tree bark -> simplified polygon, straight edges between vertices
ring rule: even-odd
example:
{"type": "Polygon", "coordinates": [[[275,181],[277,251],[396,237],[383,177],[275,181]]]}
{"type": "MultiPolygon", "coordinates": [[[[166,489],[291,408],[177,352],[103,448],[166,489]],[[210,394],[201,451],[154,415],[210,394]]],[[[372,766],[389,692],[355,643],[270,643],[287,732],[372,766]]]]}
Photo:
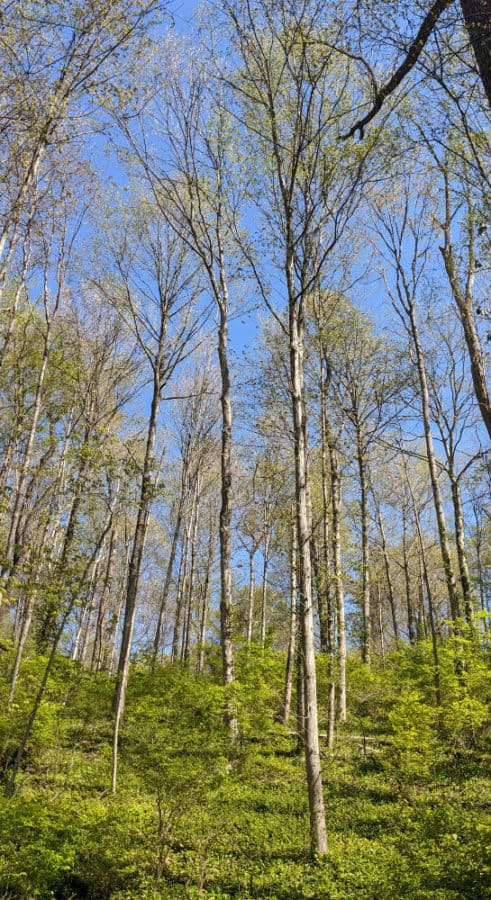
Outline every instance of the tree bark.
{"type": "Polygon", "coordinates": [[[422,416],[427,454],[427,458],[437,523],[440,546],[452,620],[456,623],[460,616],[460,610],[455,581],[449,549],[444,511],[439,482],[431,428],[429,392],[424,357],[415,315],[414,304],[410,302],[409,311],[411,333],[416,356],[418,374],[420,387],[422,416]]]}
{"type": "Polygon", "coordinates": [[[472,625],[474,613],[470,575],[465,544],[465,531],[461,492],[458,480],[452,471],[451,476],[451,486],[454,511],[454,519],[456,542],[457,554],[465,617],[468,625],[472,625]]]}
{"type": "Polygon", "coordinates": [[[436,628],[434,606],[429,577],[424,542],[419,513],[417,508],[413,490],[409,480],[407,477],[407,484],[412,503],[417,534],[420,551],[420,563],[422,570],[427,596],[428,609],[432,644],[432,649],[434,664],[434,675],[435,697],[437,705],[441,706],[440,673],[438,646],[438,641],[436,628]]]}
{"type": "Polygon", "coordinates": [[[491,108],[491,0],[460,0],[465,23],[473,49],[482,83],[491,108]]]}
{"type": "Polygon", "coordinates": [[[293,415],[295,463],[296,516],[297,520],[299,558],[299,583],[304,679],[305,713],[305,747],[312,850],[319,854],[327,854],[327,842],[318,728],[317,691],[315,658],[310,545],[312,530],[312,518],[308,466],[308,442],[304,380],[304,335],[305,297],[298,302],[294,282],[293,257],[291,254],[287,266],[289,298],[290,369],[293,415]]]}
{"type": "Polygon", "coordinates": [[[407,518],[404,506],[403,505],[402,512],[403,538],[402,542],[403,558],[403,567],[405,587],[408,630],[409,641],[413,646],[416,640],[416,635],[414,625],[414,615],[411,591],[411,582],[409,564],[408,548],[407,543],[407,518]]]}
{"type": "Polygon", "coordinates": [[[355,417],[358,473],[359,471],[361,521],[362,539],[362,597],[363,631],[362,660],[370,668],[371,660],[372,627],[371,618],[370,575],[369,538],[368,486],[366,460],[366,449],[359,418],[356,414],[355,417]]]}
{"type": "Polygon", "coordinates": [[[345,722],[347,717],[346,664],[346,636],[344,590],[342,574],[341,543],[341,479],[336,448],[331,428],[327,428],[326,435],[328,445],[331,481],[332,529],[333,566],[336,604],[339,666],[339,716],[341,722],[345,722]]]}
{"type": "Polygon", "coordinates": [[[261,596],[261,625],[260,640],[261,646],[264,650],[266,638],[267,602],[268,582],[267,580],[268,576],[269,557],[270,541],[271,537],[269,525],[265,523],[264,549],[263,554],[263,576],[261,596]]]}
{"type": "Polygon", "coordinates": [[[298,590],[297,567],[298,546],[297,531],[295,517],[292,516],[291,540],[290,545],[290,618],[289,641],[288,645],[283,704],[281,719],[284,726],[288,725],[290,715],[294,668],[297,649],[298,627],[298,590]]]}
{"type": "MultiPolygon", "coordinates": [[[[488,390],[484,358],[474,318],[473,301],[473,285],[476,265],[475,252],[475,240],[472,220],[469,224],[468,237],[468,269],[464,287],[461,286],[454,254],[452,239],[452,225],[454,214],[451,208],[449,173],[438,159],[437,161],[444,180],[445,201],[444,246],[440,248],[450,286],[462,326],[469,356],[472,380],[482,419],[491,440],[491,398],[488,390]]],[[[476,2],[467,4],[471,6],[487,5],[489,9],[488,31],[491,39],[491,3],[482,4],[476,2]]],[[[468,212],[473,212],[468,198],[468,212]]],[[[488,65],[491,78],[491,62],[488,58],[488,65]]],[[[491,55],[491,43],[487,54],[491,55]]]]}
{"type": "Polygon", "coordinates": [[[152,497],[154,454],[161,388],[160,377],[160,362],[164,344],[161,344],[160,350],[154,365],[153,389],[144,459],[136,524],[134,533],[132,551],[128,571],[122,637],[117,670],[115,691],[113,703],[114,721],[112,775],[111,784],[113,793],[116,793],[117,781],[118,753],[119,728],[124,709],[129,671],[132,639],[136,613],[136,604],[141,566],[147,529],[149,509],[152,497]]]}
{"type": "Polygon", "coordinates": [[[247,629],[247,645],[250,646],[252,642],[254,611],[255,574],[254,561],[256,549],[256,544],[253,542],[249,551],[249,581],[248,604],[247,629]]]}
{"type": "Polygon", "coordinates": [[[91,666],[91,671],[96,672],[101,669],[102,661],[103,639],[103,626],[110,594],[114,568],[116,558],[117,538],[117,525],[111,530],[103,587],[99,603],[94,639],[91,666]]]}
{"type": "Polygon", "coordinates": [[[165,579],[160,601],[157,625],[154,638],[152,660],[152,668],[155,666],[160,650],[166,610],[174,565],[177,548],[181,530],[186,488],[185,480],[183,479],[181,487],[175,524],[172,537],[171,548],[167,565],[165,579]]]}
{"type": "Polygon", "coordinates": [[[387,545],[385,530],[379,501],[372,487],[372,494],[381,538],[382,550],[387,586],[389,602],[391,613],[393,631],[396,648],[399,646],[399,632],[396,611],[395,597],[387,545]]]}
{"type": "MultiPolygon", "coordinates": [[[[223,681],[226,688],[235,681],[232,620],[231,529],[232,503],[232,466],[231,462],[232,442],[232,411],[230,377],[228,358],[228,291],[225,280],[223,263],[221,265],[221,292],[215,296],[221,296],[219,308],[218,351],[221,379],[222,436],[221,445],[221,504],[219,520],[221,589],[220,602],[220,625],[223,681]]],[[[238,739],[238,728],[235,705],[229,700],[226,717],[233,745],[238,739]]]]}
{"type": "Polygon", "coordinates": [[[207,621],[211,589],[211,577],[213,562],[215,554],[216,532],[210,521],[210,531],[205,580],[203,588],[201,609],[200,614],[199,637],[197,671],[199,675],[203,671],[205,659],[207,621]]]}

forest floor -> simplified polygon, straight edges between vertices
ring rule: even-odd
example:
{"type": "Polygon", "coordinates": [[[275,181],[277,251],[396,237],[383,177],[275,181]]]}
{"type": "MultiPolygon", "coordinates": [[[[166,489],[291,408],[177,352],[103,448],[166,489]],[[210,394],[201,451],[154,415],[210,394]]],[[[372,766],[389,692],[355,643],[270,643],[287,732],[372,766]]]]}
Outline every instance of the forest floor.
{"type": "MultiPolygon", "coordinates": [[[[95,674],[59,656],[33,731],[14,798],[0,800],[0,897],[5,898],[115,898],[129,900],[168,898],[277,898],[283,900],[392,900],[414,898],[483,900],[491,895],[491,742],[488,709],[490,689],[489,669],[482,654],[475,657],[464,687],[454,682],[450,648],[441,654],[442,706],[435,706],[429,647],[401,651],[368,674],[357,659],[350,660],[348,689],[350,704],[348,723],[338,728],[334,750],[325,749],[323,761],[329,852],[326,858],[311,860],[304,760],[294,730],[285,729],[274,717],[281,704],[285,654],[256,648],[238,655],[238,680],[234,690],[241,731],[240,744],[231,752],[222,720],[227,696],[216,673],[218,658],[211,650],[209,674],[198,676],[166,664],[150,675],[144,659],[134,664],[121,737],[118,791],[111,794],[111,701],[114,684],[106,674],[95,674]]],[[[14,704],[7,709],[8,674],[13,660],[10,652],[2,652],[0,698],[0,753],[6,778],[46,660],[31,647],[25,660],[14,704]]],[[[323,660],[319,658],[319,697],[327,696],[323,660]]]]}

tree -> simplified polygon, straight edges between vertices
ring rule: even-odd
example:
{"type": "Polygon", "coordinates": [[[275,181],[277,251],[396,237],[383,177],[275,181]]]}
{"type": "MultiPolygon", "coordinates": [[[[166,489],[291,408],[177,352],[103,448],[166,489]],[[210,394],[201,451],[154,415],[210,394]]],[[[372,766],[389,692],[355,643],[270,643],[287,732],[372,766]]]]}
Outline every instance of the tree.
{"type": "Polygon", "coordinates": [[[437,322],[438,340],[444,351],[443,361],[438,359],[439,354],[436,346],[427,366],[432,417],[437,426],[445,460],[444,467],[450,483],[453,505],[455,538],[464,614],[469,625],[473,622],[474,608],[467,555],[462,492],[462,484],[465,475],[482,455],[480,447],[472,446],[470,432],[475,433],[475,406],[473,394],[469,390],[464,348],[455,335],[455,322],[437,322]]]}
{"type": "MultiPolygon", "coordinates": [[[[232,625],[231,525],[232,513],[232,404],[228,341],[230,297],[230,256],[237,225],[237,195],[231,172],[231,137],[228,114],[221,86],[211,80],[209,69],[197,54],[185,64],[169,49],[168,73],[160,82],[160,89],[152,98],[154,120],[159,122],[163,141],[163,154],[154,153],[146,141],[144,116],[136,125],[120,117],[119,124],[150,187],[163,218],[192,252],[202,270],[218,315],[218,354],[221,382],[221,480],[220,547],[221,587],[220,618],[223,680],[226,687],[235,680],[232,625]]],[[[229,702],[227,715],[232,742],[237,742],[238,732],[234,703],[229,702]]]]}
{"type": "Polygon", "coordinates": [[[428,381],[424,350],[417,318],[417,304],[420,287],[432,240],[431,228],[427,226],[427,205],[431,199],[427,191],[421,193],[419,204],[414,209],[407,179],[400,199],[382,212],[378,209],[378,223],[377,230],[392,270],[394,279],[392,283],[386,282],[388,294],[409,338],[414,354],[415,364],[419,385],[419,394],[427,460],[431,484],[451,616],[456,625],[461,615],[446,526],[444,507],[438,476],[439,472],[434,449],[428,381]],[[409,269],[405,263],[406,254],[410,254],[411,264],[409,269]]]}
{"type": "Polygon", "coordinates": [[[110,92],[122,86],[121,78],[116,75],[116,61],[119,51],[135,41],[159,7],[157,0],[99,0],[82,8],[76,0],[51,2],[48,9],[44,0],[31,0],[27,3],[12,0],[2,15],[2,34],[0,45],[2,76],[8,99],[2,106],[0,117],[0,134],[4,176],[7,188],[3,193],[0,223],[0,291],[3,285],[9,261],[16,246],[23,219],[27,215],[25,226],[29,232],[30,218],[42,191],[34,190],[44,165],[49,170],[49,156],[59,145],[75,136],[75,122],[88,121],[88,109],[110,92]]]}
{"type": "Polygon", "coordinates": [[[388,426],[396,414],[404,373],[399,354],[394,346],[390,347],[385,338],[373,334],[368,319],[361,314],[346,300],[338,301],[334,321],[329,327],[337,332],[328,361],[334,400],[354,432],[355,454],[360,490],[361,556],[363,633],[362,653],[365,663],[370,664],[371,654],[371,632],[372,626],[370,576],[370,521],[369,508],[370,488],[369,455],[371,447],[388,426]]]}
{"type": "MultiPolygon", "coordinates": [[[[335,151],[336,125],[349,100],[343,89],[346,74],[337,82],[339,60],[334,52],[324,53],[325,4],[304,0],[296,10],[287,1],[271,5],[261,1],[253,7],[242,1],[222,3],[233,49],[239,58],[239,70],[225,76],[237,96],[237,119],[244,123],[246,154],[254,161],[254,205],[262,225],[262,256],[266,245],[277,271],[286,302],[284,319],[273,308],[264,279],[258,281],[262,297],[273,312],[289,342],[290,384],[294,441],[300,608],[305,700],[305,739],[312,850],[322,854],[327,851],[317,719],[317,698],[313,628],[311,545],[312,517],[308,459],[308,430],[304,372],[305,336],[309,296],[321,281],[326,261],[356,203],[364,157],[339,156],[335,151]]],[[[246,257],[256,276],[261,274],[250,245],[246,257]]]]}
{"type": "Polygon", "coordinates": [[[119,726],[124,709],[137,600],[138,588],[150,507],[156,486],[156,468],[155,453],[158,422],[162,393],[179,364],[191,353],[202,317],[195,306],[202,287],[196,280],[196,270],[190,263],[188,248],[180,239],[155,213],[151,206],[143,204],[134,211],[134,222],[128,221],[125,229],[115,235],[115,242],[110,250],[112,266],[108,274],[95,281],[97,289],[106,302],[111,302],[131,330],[150,368],[152,389],[141,471],[141,480],[126,592],[122,637],[114,702],[115,714],[112,790],[116,790],[119,726]]]}

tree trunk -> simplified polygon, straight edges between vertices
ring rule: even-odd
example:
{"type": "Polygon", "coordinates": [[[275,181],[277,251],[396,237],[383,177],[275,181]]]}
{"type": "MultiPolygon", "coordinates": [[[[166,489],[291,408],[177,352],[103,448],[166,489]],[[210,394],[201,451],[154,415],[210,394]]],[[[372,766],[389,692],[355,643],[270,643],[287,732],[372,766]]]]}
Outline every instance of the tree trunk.
{"type": "Polygon", "coordinates": [[[85,623],[85,627],[81,631],[81,640],[76,658],[84,665],[88,656],[89,638],[92,629],[93,621],[96,605],[96,596],[98,581],[100,562],[100,553],[99,553],[92,570],[89,586],[87,605],[87,614],[85,623]]]}
{"type": "Polygon", "coordinates": [[[411,483],[407,477],[407,483],[412,504],[420,551],[420,563],[422,570],[427,596],[428,609],[432,644],[432,649],[434,664],[434,674],[435,696],[437,705],[441,706],[440,674],[438,646],[433,600],[429,578],[427,563],[422,530],[419,516],[411,483]]]}
{"type": "Polygon", "coordinates": [[[466,26],[473,49],[482,84],[491,108],[491,0],[459,0],[462,10],[466,26]]]}
{"type": "Polygon", "coordinates": [[[215,530],[210,522],[210,531],[205,580],[202,595],[202,602],[200,614],[199,637],[197,671],[199,675],[203,671],[205,658],[207,620],[211,589],[211,577],[213,562],[215,554],[216,534],[215,530]]]}
{"type": "Polygon", "coordinates": [[[295,518],[292,514],[290,557],[290,620],[289,639],[285,677],[283,704],[281,719],[284,726],[287,727],[290,715],[292,690],[293,684],[293,676],[295,665],[295,659],[297,652],[298,626],[298,589],[297,568],[298,546],[297,531],[295,518]]]}
{"type": "MultiPolygon", "coordinates": [[[[461,287],[452,244],[452,223],[455,218],[451,208],[449,172],[440,164],[440,169],[444,178],[445,200],[444,246],[440,248],[442,253],[449,284],[457,307],[469,356],[472,380],[475,394],[483,421],[491,440],[491,400],[487,386],[485,361],[475,323],[472,292],[476,266],[475,251],[475,240],[472,222],[469,226],[468,243],[468,270],[465,286],[461,287]]],[[[488,42],[488,76],[491,80],[491,17],[491,3],[474,0],[465,4],[462,0],[462,6],[475,7],[488,6],[487,38],[488,42]]],[[[472,207],[467,211],[472,212],[472,207]]]]}
{"type": "Polygon", "coordinates": [[[366,463],[366,453],[361,426],[357,414],[355,420],[357,448],[357,458],[360,486],[360,497],[362,544],[362,596],[363,630],[362,659],[369,668],[371,663],[371,608],[369,558],[369,525],[368,502],[368,485],[366,463]]]}
{"type": "Polygon", "coordinates": [[[339,716],[341,722],[345,722],[347,717],[346,676],[346,636],[344,590],[342,574],[341,543],[341,480],[336,448],[331,429],[327,427],[326,434],[328,444],[331,481],[332,529],[333,569],[335,587],[338,645],[339,671],[339,716]]]}
{"type": "Polygon", "coordinates": [[[334,643],[330,639],[329,634],[333,626],[330,555],[330,535],[329,512],[330,506],[328,472],[327,423],[326,408],[326,394],[325,381],[322,370],[323,366],[323,357],[321,352],[320,365],[320,402],[321,424],[321,471],[322,493],[322,577],[319,584],[318,598],[320,641],[322,650],[323,646],[332,655],[334,651],[334,643]]]}
{"type": "Polygon", "coordinates": [[[268,584],[267,580],[268,576],[269,556],[270,540],[271,536],[269,526],[265,524],[266,531],[264,541],[263,564],[263,576],[261,598],[261,623],[260,640],[261,646],[264,650],[265,645],[266,635],[267,603],[267,596],[268,584]]]}
{"type": "Polygon", "coordinates": [[[22,624],[16,651],[16,655],[10,681],[8,701],[8,707],[13,703],[22,659],[25,646],[29,632],[32,620],[35,604],[36,592],[32,592],[28,596],[22,620],[22,624]]]}
{"type": "MultiPolygon", "coordinates": [[[[232,450],[232,413],[230,379],[228,360],[228,296],[222,266],[221,271],[221,300],[219,307],[218,351],[221,379],[222,438],[221,443],[221,504],[219,520],[221,592],[220,596],[220,627],[222,658],[222,676],[225,687],[232,684],[235,680],[232,632],[232,593],[231,548],[232,482],[231,454],[232,450]]],[[[232,744],[238,741],[238,729],[235,704],[229,701],[226,716],[232,744]]]]}
{"type": "Polygon", "coordinates": [[[109,599],[113,575],[114,566],[116,558],[117,536],[117,526],[111,530],[108,552],[106,569],[101,597],[100,598],[94,640],[91,664],[92,673],[100,670],[102,664],[103,632],[104,620],[109,599]]]}
{"type": "Polygon", "coordinates": [[[377,587],[377,601],[378,619],[380,639],[381,656],[384,664],[385,665],[386,654],[385,649],[385,641],[383,621],[382,599],[380,585],[378,582],[377,587]]]}
{"type": "Polygon", "coordinates": [[[416,624],[417,640],[419,642],[427,639],[427,626],[424,607],[424,576],[421,558],[420,556],[419,561],[420,567],[418,583],[418,599],[417,622],[416,624]]]}
{"type": "Polygon", "coordinates": [[[402,542],[403,556],[403,566],[405,587],[408,630],[409,642],[413,645],[416,640],[416,635],[414,625],[414,617],[411,590],[411,583],[409,565],[408,549],[407,544],[407,519],[405,509],[403,505],[402,512],[403,538],[402,542]]]}
{"type": "Polygon", "coordinates": [[[451,475],[451,486],[454,511],[454,520],[458,563],[465,617],[468,625],[472,625],[474,613],[471,584],[466,550],[465,545],[465,532],[464,519],[459,481],[452,472],[451,475]]]}
{"type": "Polygon", "coordinates": [[[247,629],[247,645],[250,646],[252,642],[254,611],[255,572],[254,563],[256,548],[255,542],[253,542],[249,551],[249,587],[248,606],[247,629]]]}
{"type": "Polygon", "coordinates": [[[438,475],[431,428],[429,394],[424,357],[415,316],[414,304],[410,302],[409,309],[411,332],[416,356],[418,375],[420,384],[422,416],[424,430],[428,464],[438,529],[438,533],[450,608],[450,612],[453,622],[457,622],[460,616],[460,611],[454,575],[451,560],[447,536],[443,504],[438,479],[438,475]]]}
{"type": "Polygon", "coordinates": [[[154,667],[159,655],[166,610],[177,548],[181,530],[186,488],[185,481],[183,480],[178,506],[172,541],[160,603],[157,625],[154,638],[152,660],[151,666],[154,667]]]}
{"type": "Polygon", "coordinates": [[[186,608],[185,625],[183,629],[182,658],[183,663],[187,665],[189,662],[191,631],[193,614],[193,605],[194,587],[196,563],[196,546],[199,521],[199,515],[200,509],[199,504],[200,482],[199,476],[196,476],[196,480],[195,489],[193,497],[193,507],[192,514],[194,518],[193,523],[191,537],[191,561],[187,589],[186,608]]]}
{"type": "MultiPolygon", "coordinates": [[[[124,709],[129,671],[131,648],[136,611],[136,604],[141,566],[147,529],[149,509],[152,497],[154,453],[161,387],[159,374],[160,364],[160,354],[155,361],[154,372],[153,391],[144,460],[137,517],[129,566],[126,593],[123,628],[113,705],[114,717],[112,777],[112,792],[116,793],[117,781],[118,750],[119,728],[124,709]]],[[[161,346],[160,353],[164,350],[161,346]]]]}
{"type": "MultiPolygon", "coordinates": [[[[29,245],[29,241],[32,223],[32,216],[26,224],[26,230],[23,242],[22,255],[22,268],[15,291],[13,300],[10,311],[10,317],[2,338],[2,345],[0,351],[0,370],[6,357],[7,350],[9,346],[14,330],[19,302],[26,285],[27,274],[30,262],[31,252],[29,245]]],[[[2,296],[1,279],[0,280],[0,297],[2,296]]]]}
{"type": "Polygon", "coordinates": [[[380,504],[372,487],[372,494],[374,502],[381,539],[382,549],[387,586],[389,602],[391,613],[393,631],[396,648],[399,646],[399,632],[397,620],[395,598],[391,571],[385,531],[380,504]]]}
{"type": "Polygon", "coordinates": [[[300,309],[297,304],[293,270],[293,257],[291,257],[287,269],[289,293],[290,369],[293,415],[295,463],[295,486],[299,557],[299,579],[301,632],[303,655],[305,710],[305,748],[312,851],[319,854],[327,854],[327,842],[318,728],[317,694],[312,593],[312,580],[310,546],[312,531],[312,519],[307,455],[308,447],[304,378],[304,333],[305,299],[300,300],[300,309]]]}
{"type": "Polygon", "coordinates": [[[33,412],[27,441],[23,457],[17,486],[15,494],[14,503],[10,518],[10,523],[5,553],[5,562],[2,568],[2,577],[12,574],[12,559],[15,547],[15,539],[22,512],[28,477],[41,409],[42,394],[49,356],[49,347],[51,330],[48,324],[43,344],[43,351],[40,369],[37,381],[33,412]]]}

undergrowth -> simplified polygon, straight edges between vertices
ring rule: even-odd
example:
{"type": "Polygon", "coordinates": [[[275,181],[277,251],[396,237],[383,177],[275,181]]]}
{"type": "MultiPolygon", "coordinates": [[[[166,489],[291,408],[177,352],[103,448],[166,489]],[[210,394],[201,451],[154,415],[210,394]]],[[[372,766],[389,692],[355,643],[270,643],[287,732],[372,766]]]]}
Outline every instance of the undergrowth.
{"type": "MultiPolygon", "coordinates": [[[[199,676],[167,664],[150,675],[144,659],[133,666],[121,739],[118,793],[110,794],[112,680],[105,674],[93,675],[62,657],[58,659],[26,753],[15,797],[0,800],[0,896],[7,898],[93,898],[119,900],[156,900],[160,898],[248,898],[366,900],[485,898],[491,896],[489,670],[481,653],[469,650],[469,664],[456,677],[452,643],[441,649],[440,670],[442,705],[436,706],[430,648],[403,649],[369,674],[357,659],[349,660],[349,721],[339,728],[334,749],[323,754],[329,854],[318,861],[309,857],[309,828],[304,766],[292,717],[291,731],[277,722],[285,660],[283,654],[256,649],[240,654],[235,695],[241,730],[240,744],[231,751],[222,715],[229,698],[216,675],[218,661],[210,651],[209,674],[199,676]]],[[[3,652],[0,703],[0,759],[5,780],[45,662],[31,647],[24,663],[16,700],[9,711],[6,701],[11,655],[3,652]]],[[[324,663],[319,659],[320,704],[327,693],[324,663]]]]}

